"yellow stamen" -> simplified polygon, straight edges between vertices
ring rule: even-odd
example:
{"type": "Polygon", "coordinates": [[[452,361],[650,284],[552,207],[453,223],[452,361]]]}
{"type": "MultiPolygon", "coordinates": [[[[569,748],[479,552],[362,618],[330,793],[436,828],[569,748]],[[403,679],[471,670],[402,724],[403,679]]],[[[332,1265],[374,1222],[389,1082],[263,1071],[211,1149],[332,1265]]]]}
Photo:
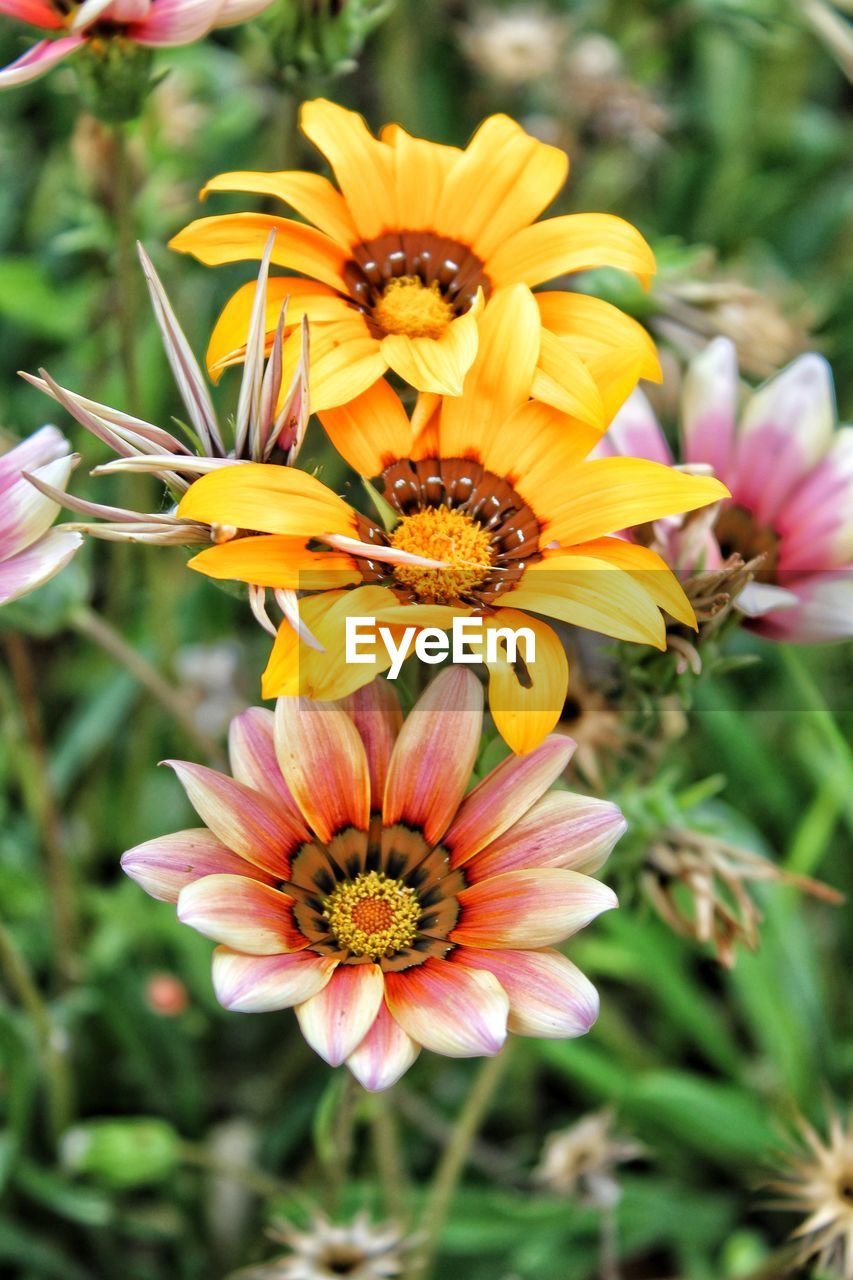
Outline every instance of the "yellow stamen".
{"type": "Polygon", "coordinates": [[[372,313],[373,318],[386,334],[403,335],[415,338],[439,339],[445,333],[454,315],[452,306],[443,298],[437,281],[427,286],[417,276],[403,276],[390,279],[381,297],[373,306],[372,313]]]}
{"type": "Polygon", "coordinates": [[[405,516],[395,528],[390,538],[392,546],[424,557],[448,562],[448,568],[430,569],[407,566],[395,566],[396,580],[411,589],[421,601],[445,605],[481,585],[493,564],[493,553],[488,532],[465,512],[437,506],[405,516]]]}
{"type": "Polygon", "coordinates": [[[354,880],[341,883],[323,902],[323,914],[339,944],[354,956],[368,956],[375,961],[393,955],[411,945],[416,936],[421,907],[414,890],[380,872],[373,871],[358,875],[354,880]]]}

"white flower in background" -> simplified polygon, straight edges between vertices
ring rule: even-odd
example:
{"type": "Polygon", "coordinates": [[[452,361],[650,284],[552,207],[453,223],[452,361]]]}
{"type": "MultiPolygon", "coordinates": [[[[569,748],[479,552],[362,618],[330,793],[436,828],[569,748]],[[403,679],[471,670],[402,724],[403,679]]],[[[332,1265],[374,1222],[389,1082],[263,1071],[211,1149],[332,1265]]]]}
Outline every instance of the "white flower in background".
{"type": "Polygon", "coordinates": [[[38,490],[26,477],[30,473],[56,490],[64,491],[76,461],[64,436],[54,426],[45,426],[0,457],[0,605],[9,603],[46,582],[68,563],[83,542],[80,532],[50,528],[59,510],[58,503],[38,490]]]}

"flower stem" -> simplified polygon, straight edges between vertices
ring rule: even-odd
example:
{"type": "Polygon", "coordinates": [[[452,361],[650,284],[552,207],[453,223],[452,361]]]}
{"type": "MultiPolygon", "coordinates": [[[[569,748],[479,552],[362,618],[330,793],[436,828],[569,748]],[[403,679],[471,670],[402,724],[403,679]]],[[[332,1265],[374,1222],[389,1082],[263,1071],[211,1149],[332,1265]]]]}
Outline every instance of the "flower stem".
{"type": "Polygon", "coordinates": [[[198,728],[190,708],[180,693],[135,649],[103,618],[84,604],[74,612],[70,620],[72,627],[81,634],[98,645],[116,661],[155,698],[184,732],[205,754],[212,763],[221,765],[224,761],[218,743],[198,728]]]}
{"type": "Polygon", "coordinates": [[[37,687],[37,678],[26,639],[17,632],[9,632],[4,641],[11,675],[24,723],[28,759],[26,771],[30,805],[43,851],[49,888],[57,984],[62,989],[71,985],[75,979],[76,959],[76,927],[75,892],[68,859],[63,844],[59,811],[51,780],[50,764],[44,736],[37,687]]]}
{"type": "Polygon", "coordinates": [[[420,1224],[421,1247],[406,1280],[428,1280],[432,1274],[442,1230],[457,1186],[467,1161],[471,1146],[486,1115],[509,1056],[507,1046],[501,1053],[485,1060],[458,1115],[429,1189],[420,1224]]]}
{"type": "Polygon", "coordinates": [[[377,1170],[385,1202],[385,1207],[389,1217],[401,1222],[407,1217],[407,1202],[408,1176],[400,1147],[397,1124],[391,1098],[386,1093],[370,1096],[370,1127],[377,1170]]]}
{"type": "Polygon", "coordinates": [[[112,208],[115,222],[116,240],[117,316],[119,335],[119,349],[129,412],[139,412],[139,386],[137,377],[135,339],[136,329],[135,306],[136,284],[132,179],[128,148],[127,126],[123,122],[113,125],[115,164],[116,171],[112,208]]]}

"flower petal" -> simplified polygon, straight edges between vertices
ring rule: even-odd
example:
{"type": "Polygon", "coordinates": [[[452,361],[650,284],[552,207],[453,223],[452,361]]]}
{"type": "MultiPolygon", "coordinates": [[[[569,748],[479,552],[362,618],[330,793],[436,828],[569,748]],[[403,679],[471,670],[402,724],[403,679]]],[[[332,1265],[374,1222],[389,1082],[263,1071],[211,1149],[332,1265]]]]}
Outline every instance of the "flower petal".
{"type": "Polygon", "coordinates": [[[595,879],[567,869],[535,868],[529,870],[508,872],[479,882],[461,891],[458,896],[461,912],[458,923],[450,935],[451,941],[464,945],[491,948],[521,947],[526,948],[546,947],[562,941],[586,925],[602,912],[618,906],[614,891],[595,879]]]}
{"type": "Polygon", "coordinates": [[[453,867],[462,865],[521,818],[564,771],[575,748],[575,742],[562,735],[554,735],[523,757],[512,756],[498,764],[470,793],[459,807],[458,814],[447,832],[444,842],[451,850],[453,867]]]}
{"type": "Polygon", "coordinates": [[[63,435],[54,426],[44,426],[0,456],[0,495],[5,494],[12,485],[17,483],[24,471],[31,472],[64,456],[69,453],[69,444],[63,435]]]}
{"type": "Polygon", "coordinates": [[[386,335],[381,342],[381,353],[388,366],[407,383],[420,391],[452,396],[461,396],[465,377],[476,356],[478,343],[478,325],[475,303],[469,311],[451,321],[441,339],[414,338],[403,335],[386,335]]]}
{"type": "Polygon", "coordinates": [[[488,262],[489,275],[496,289],[516,282],[533,286],[565,274],[605,266],[615,267],[636,274],[645,285],[656,271],[654,256],[648,244],[636,228],[622,219],[608,214],[580,213],[547,219],[520,230],[503,242],[488,262]]]}
{"type": "Polygon", "coordinates": [[[397,225],[394,168],[394,159],[392,149],[372,136],[361,116],[325,99],[317,99],[303,104],[300,113],[300,128],[305,135],[325,156],[332,168],[361,240],[368,240],[380,234],[390,226],[397,225]]]}
{"type": "Polygon", "coordinates": [[[667,465],[672,465],[673,457],[665,436],[643,391],[635,390],[620,410],[607,433],[608,442],[613,445],[615,453],[627,457],[643,458],[667,465]]]}
{"type": "Polygon", "coordinates": [[[346,1060],[346,1064],[359,1083],[369,1092],[377,1092],[389,1088],[398,1081],[414,1062],[420,1051],[420,1046],[408,1035],[391,1015],[384,1002],[371,1028],[358,1047],[346,1060]]]}
{"type": "MultiPolygon", "coordinates": [[[[266,302],[264,322],[266,341],[270,350],[283,307],[287,302],[286,321],[287,330],[300,328],[303,315],[318,325],[344,321],[357,318],[346,300],[335,290],[317,281],[285,276],[270,278],[267,283],[266,302]]],[[[240,362],[244,359],[257,287],[257,281],[251,281],[236,291],[227,302],[215,324],[206,353],[206,365],[211,376],[216,382],[226,367],[240,362]]]]}
{"type": "Polygon", "coordinates": [[[276,236],[270,259],[274,264],[298,271],[344,293],[347,289],[344,271],[348,257],[347,252],[329,237],[314,228],[293,220],[257,213],[239,213],[203,218],[191,222],[169,241],[170,247],[180,252],[190,253],[205,265],[219,265],[247,260],[260,260],[263,256],[270,232],[275,230],[276,236]]]}
{"type": "Polygon", "coordinates": [[[212,192],[248,192],[272,196],[290,205],[304,218],[334,240],[349,248],[359,239],[358,234],[345,200],[328,179],[317,174],[296,170],[264,173],[245,171],[223,173],[208,181],[201,193],[202,200],[212,192]]]}
{"type": "Polygon", "coordinates": [[[409,456],[413,441],[412,427],[399,397],[384,379],[379,379],[367,390],[346,404],[319,412],[321,423],[336,449],[363,478],[377,476],[393,462],[409,456]]]}
{"type": "Polygon", "coordinates": [[[44,40],[39,42],[6,67],[0,70],[0,90],[31,82],[46,73],[86,43],[86,37],[73,35],[53,40],[44,40]]]}
{"type": "Polygon", "coordinates": [[[474,674],[462,667],[452,667],[445,670],[428,686],[406,719],[396,743],[389,766],[383,805],[383,824],[388,829],[398,823],[422,829],[428,845],[438,844],[452,820],[468,785],[476,758],[482,725],[483,690],[474,674]]]}
{"type": "Polygon", "coordinates": [[[275,879],[242,858],[227,847],[205,828],[198,828],[168,834],[137,845],[124,853],[121,858],[122,869],[151,896],[162,901],[176,903],[181,890],[188,884],[207,876],[218,874],[242,875],[263,883],[275,884],[275,879]]]}
{"type": "Polygon", "coordinates": [[[238,528],[305,538],[319,538],[328,533],[356,536],[357,528],[353,510],[326,486],[309,474],[292,468],[268,464],[245,463],[240,465],[222,467],[203,476],[192,485],[181,501],[178,510],[179,516],[212,524],[230,524],[238,528]]]}
{"type": "Polygon", "coordinates": [[[228,743],[231,771],[235,780],[253,789],[294,815],[299,815],[298,807],[281,774],[274,746],[274,713],[264,708],[252,707],[234,717],[229,727],[228,743]]]}
{"type": "Polygon", "coordinates": [[[212,981],[216,998],[222,1006],[233,1012],[260,1013],[289,1008],[310,999],[324,988],[331,978],[338,963],[336,959],[318,956],[306,951],[265,956],[247,955],[222,947],[214,952],[212,964],[212,981]]]}
{"type": "Polygon", "coordinates": [[[510,998],[508,1029],[513,1033],[544,1038],[567,1038],[586,1034],[599,1014],[599,998],[594,986],[572,962],[556,951],[490,951],[460,946],[452,953],[451,961],[469,969],[492,972],[510,998]]]}
{"type": "Polygon", "coordinates": [[[392,684],[378,677],[342,700],[341,705],[353,721],[364,746],[370,775],[371,807],[374,812],[381,811],[389,764],[403,721],[399,699],[392,684]]]}
{"type": "Polygon", "coordinates": [[[652,597],[635,578],[603,557],[586,556],[578,552],[571,555],[560,552],[528,567],[520,587],[504,596],[507,605],[524,611],[532,610],[574,625],[632,642],[648,644],[663,649],[666,643],[664,622],[652,597]]]}
{"type": "Polygon", "coordinates": [[[524,755],[540,745],[557,724],[564,707],[569,678],[568,662],[562,642],[550,626],[536,617],[509,609],[500,609],[485,619],[485,629],[498,631],[507,626],[518,635],[523,627],[531,631],[535,637],[536,661],[510,662],[499,641],[496,662],[486,662],[489,672],[489,708],[497,729],[515,754],[524,755]]]}
{"type": "Polygon", "coordinates": [[[661,372],[654,341],[642,325],[615,306],[599,298],[580,293],[548,290],[535,294],[543,326],[559,337],[570,339],[572,349],[584,359],[604,348],[614,348],[625,354],[634,348],[640,356],[640,376],[656,382],[661,380],[661,372]]]}
{"type": "Polygon", "coordinates": [[[390,972],[385,975],[386,1000],[390,1013],[412,1039],[426,1048],[449,1057],[492,1056],[499,1051],[505,1041],[509,1002],[505,992],[493,975],[484,971],[470,971],[430,957],[424,964],[399,972],[390,972]]]}
{"type": "Polygon", "coordinates": [[[327,550],[308,550],[305,538],[271,534],[264,534],[259,536],[235,538],[204,549],[187,562],[189,567],[216,580],[239,581],[271,588],[290,590],[324,590],[335,589],[358,583],[363,579],[349,555],[327,550]]]}
{"type": "MultiPolygon", "coordinates": [[[[688,627],[695,628],[696,622],[694,611],[677,578],[663,558],[650,548],[615,537],[605,537],[585,544],[579,551],[584,555],[597,555],[630,574],[634,579],[648,594],[657,606],[688,627]]],[[[553,557],[562,565],[569,566],[573,552],[565,552],[553,557]]],[[[550,563],[546,556],[544,564],[550,563]]]]}
{"type": "Polygon", "coordinates": [[[308,943],[296,926],[293,917],[293,899],[278,890],[246,877],[230,874],[213,874],[193,882],[182,889],[178,898],[177,913],[180,920],[204,935],[239,952],[252,955],[271,955],[304,949],[308,943]]]}
{"type": "Polygon", "coordinates": [[[25,550],[6,560],[0,560],[0,605],[10,603],[49,580],[71,560],[83,543],[83,534],[58,528],[52,530],[25,550]]]}
{"type": "Polygon", "coordinates": [[[356,727],[341,707],[333,703],[320,703],[304,698],[279,698],[275,713],[275,747],[282,774],[300,809],[321,841],[327,843],[339,832],[351,826],[366,832],[369,824],[370,806],[370,781],[366,754],[356,727]]]}
{"type": "Polygon", "coordinates": [[[691,464],[708,464],[721,480],[727,483],[732,473],[732,463],[735,446],[739,388],[737,354],[734,342],[719,336],[689,363],[682,390],[681,431],[684,461],[691,464]]]}
{"type": "Polygon", "coordinates": [[[610,802],[566,791],[553,791],[543,796],[517,821],[466,863],[465,874],[469,884],[512,871],[541,867],[567,868],[588,874],[599,869],[628,827],[618,806],[610,802]]]}
{"type": "Polygon", "coordinates": [[[369,963],[358,965],[339,965],[328,984],[317,994],[298,1006],[296,1011],[302,1032],[309,1045],[331,1066],[336,1067],[352,1054],[370,1030],[382,1005],[384,990],[384,977],[378,964],[369,963]]]}
{"type": "MultiPolygon", "coordinates": [[[[37,488],[22,474],[17,481],[8,486],[3,494],[3,505],[0,511],[0,560],[4,560],[23,551],[46,533],[59,511],[59,504],[37,488]]],[[[34,476],[55,489],[64,490],[75,464],[74,456],[68,455],[46,464],[33,471],[34,476]]]]}

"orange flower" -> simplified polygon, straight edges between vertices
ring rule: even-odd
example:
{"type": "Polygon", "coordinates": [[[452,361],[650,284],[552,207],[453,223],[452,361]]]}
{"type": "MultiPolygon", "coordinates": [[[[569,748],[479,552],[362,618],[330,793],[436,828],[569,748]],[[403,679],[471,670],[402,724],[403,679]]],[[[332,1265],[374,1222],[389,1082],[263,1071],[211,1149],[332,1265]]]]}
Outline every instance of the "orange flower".
{"type": "MultiPolygon", "coordinates": [[[[305,218],[306,223],[256,212],[217,216],[191,222],[170,244],[209,265],[259,258],[271,230],[278,231],[272,261],[303,276],[271,280],[266,328],[270,341],[286,298],[288,327],[294,331],[305,313],[312,327],[312,408],[316,411],[350,402],[390,369],[418,390],[458,396],[478,347],[478,318],[491,296],[519,282],[531,287],[564,274],[601,266],[621,267],[646,281],[655,269],[653,254],[642,236],[627,222],[608,214],[575,214],[534,222],[563,186],[569,165],[566,154],[529,136],[518,124],[501,114],[485,120],[464,150],[412,137],[397,125],[389,125],[374,139],[360,116],[322,98],[302,106],[301,129],[331,163],[340,190],[322,176],[297,170],[274,173],[232,172],[215,177],[203,191],[244,191],[278,197],[305,218]]],[[[537,298],[545,328],[541,353],[542,382],[552,393],[535,395],[559,406],[560,387],[572,390],[579,362],[602,346],[618,347],[628,362],[638,361],[640,377],[660,376],[653,346],[641,326],[601,300],[576,294],[547,292],[537,298]]],[[[249,284],[232,296],[214,330],[207,357],[213,376],[242,359],[254,291],[249,284]]],[[[298,340],[294,332],[285,360],[296,365],[298,340]]]]}

